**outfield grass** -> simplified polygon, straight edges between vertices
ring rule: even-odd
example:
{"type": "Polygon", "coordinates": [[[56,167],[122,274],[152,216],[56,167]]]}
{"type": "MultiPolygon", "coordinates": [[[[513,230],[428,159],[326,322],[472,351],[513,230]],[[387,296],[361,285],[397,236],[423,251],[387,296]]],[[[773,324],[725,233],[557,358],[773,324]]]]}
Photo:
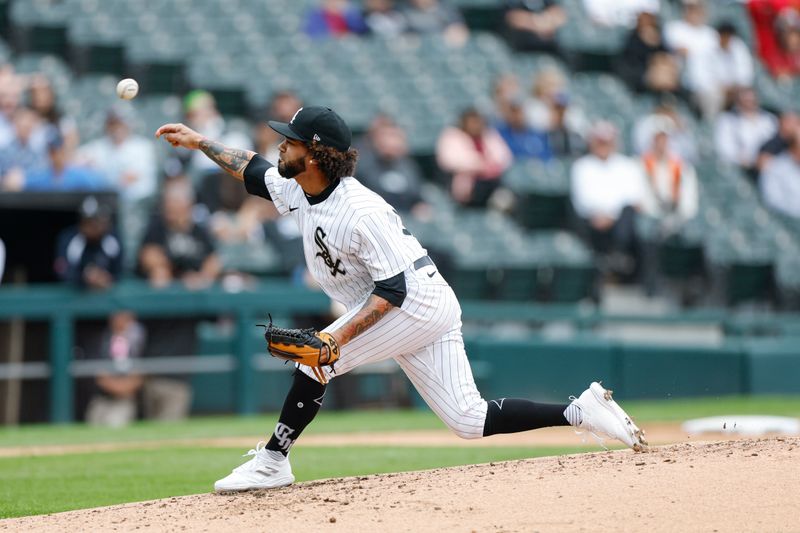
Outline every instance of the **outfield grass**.
{"type": "MultiPolygon", "coordinates": [[[[243,461],[241,449],[197,447],[193,445],[179,446],[165,444],[165,448],[54,456],[0,458],[0,518],[45,513],[211,491],[214,482],[243,461]]],[[[402,471],[597,450],[597,446],[581,447],[473,447],[461,448],[355,447],[343,448],[298,447],[292,453],[296,476],[299,481],[331,477],[402,471]]],[[[277,415],[271,414],[251,417],[199,417],[176,423],[141,422],[122,429],[95,428],[79,424],[53,426],[39,425],[0,429],[0,447],[162,440],[266,435],[274,426],[277,415]]],[[[758,414],[800,416],[800,397],[723,397],[652,402],[624,402],[624,408],[640,422],[679,421],[698,417],[728,414],[758,414]]],[[[307,434],[444,429],[444,425],[429,410],[329,412],[323,411],[308,429],[307,434]]]]}
{"type": "MultiPolygon", "coordinates": [[[[0,477],[4,481],[0,486],[0,518],[32,515],[213,491],[213,480],[223,477],[244,460],[239,449],[187,447],[151,450],[0,459],[0,477]]],[[[298,481],[335,477],[414,470],[579,452],[595,448],[576,447],[562,448],[394,448],[360,447],[334,448],[306,447],[295,449],[292,454],[294,472],[298,481]]]]}
{"type": "MultiPolygon", "coordinates": [[[[267,435],[274,426],[278,414],[272,413],[263,415],[244,417],[223,416],[213,417],[195,417],[187,421],[165,423],[139,422],[126,428],[114,429],[89,427],[82,424],[60,425],[35,425],[0,429],[0,447],[54,444],[70,444],[226,437],[267,435]]],[[[800,417],[800,396],[760,397],[729,397],[623,402],[625,409],[640,423],[660,421],[681,421],[693,418],[729,414],[756,414],[794,416],[800,417]]],[[[305,433],[312,434],[347,432],[369,432],[438,429],[446,428],[430,410],[420,410],[329,412],[324,409],[305,433]]]]}

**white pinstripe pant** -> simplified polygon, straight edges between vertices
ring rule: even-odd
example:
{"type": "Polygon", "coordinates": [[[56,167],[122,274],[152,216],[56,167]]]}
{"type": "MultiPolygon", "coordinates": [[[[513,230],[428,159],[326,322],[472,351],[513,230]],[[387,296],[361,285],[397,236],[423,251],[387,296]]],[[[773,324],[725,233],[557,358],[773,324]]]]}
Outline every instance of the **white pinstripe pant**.
{"type": "MultiPolygon", "coordinates": [[[[440,419],[460,437],[469,439],[482,437],[487,410],[487,405],[477,389],[465,350],[461,330],[461,308],[451,288],[431,264],[417,271],[410,269],[405,273],[407,296],[401,308],[394,308],[376,324],[341,348],[340,358],[335,367],[335,375],[325,366],[326,376],[332,379],[361,365],[392,358],[399,364],[423,398],[440,419]]],[[[335,330],[361,310],[358,304],[324,330],[335,330]]],[[[299,365],[303,372],[315,379],[310,367],[299,365]]]]}

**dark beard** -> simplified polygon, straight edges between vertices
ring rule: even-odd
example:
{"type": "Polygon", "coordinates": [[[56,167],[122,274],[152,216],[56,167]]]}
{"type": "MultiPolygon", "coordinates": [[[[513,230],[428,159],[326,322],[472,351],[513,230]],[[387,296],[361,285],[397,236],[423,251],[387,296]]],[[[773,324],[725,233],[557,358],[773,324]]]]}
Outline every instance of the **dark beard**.
{"type": "Polygon", "coordinates": [[[280,175],[287,179],[293,178],[306,170],[304,160],[302,157],[291,161],[287,161],[279,160],[278,165],[278,170],[280,175]]]}

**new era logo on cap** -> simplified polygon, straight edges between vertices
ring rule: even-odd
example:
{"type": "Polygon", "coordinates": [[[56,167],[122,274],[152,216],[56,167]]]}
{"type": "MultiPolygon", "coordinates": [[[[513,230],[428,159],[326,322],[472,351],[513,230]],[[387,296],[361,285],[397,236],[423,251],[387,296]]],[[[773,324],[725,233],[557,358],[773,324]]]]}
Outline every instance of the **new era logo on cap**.
{"type": "Polygon", "coordinates": [[[334,148],[340,151],[346,151],[350,148],[352,137],[350,129],[341,117],[329,108],[317,106],[301,107],[288,123],[269,121],[269,126],[276,131],[286,137],[308,143],[317,142],[334,148]]]}

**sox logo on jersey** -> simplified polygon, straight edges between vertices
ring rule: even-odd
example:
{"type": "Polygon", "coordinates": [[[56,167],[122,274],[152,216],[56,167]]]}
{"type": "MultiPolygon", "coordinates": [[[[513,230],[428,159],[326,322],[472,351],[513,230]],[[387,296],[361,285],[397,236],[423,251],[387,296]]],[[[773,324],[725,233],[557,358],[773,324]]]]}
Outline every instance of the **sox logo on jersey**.
{"type": "Polygon", "coordinates": [[[341,260],[337,259],[334,261],[324,240],[327,235],[321,227],[317,227],[315,233],[315,242],[320,251],[316,253],[316,257],[321,257],[326,266],[330,269],[331,275],[335,277],[338,273],[345,275],[346,273],[345,269],[341,266],[341,260]]]}

